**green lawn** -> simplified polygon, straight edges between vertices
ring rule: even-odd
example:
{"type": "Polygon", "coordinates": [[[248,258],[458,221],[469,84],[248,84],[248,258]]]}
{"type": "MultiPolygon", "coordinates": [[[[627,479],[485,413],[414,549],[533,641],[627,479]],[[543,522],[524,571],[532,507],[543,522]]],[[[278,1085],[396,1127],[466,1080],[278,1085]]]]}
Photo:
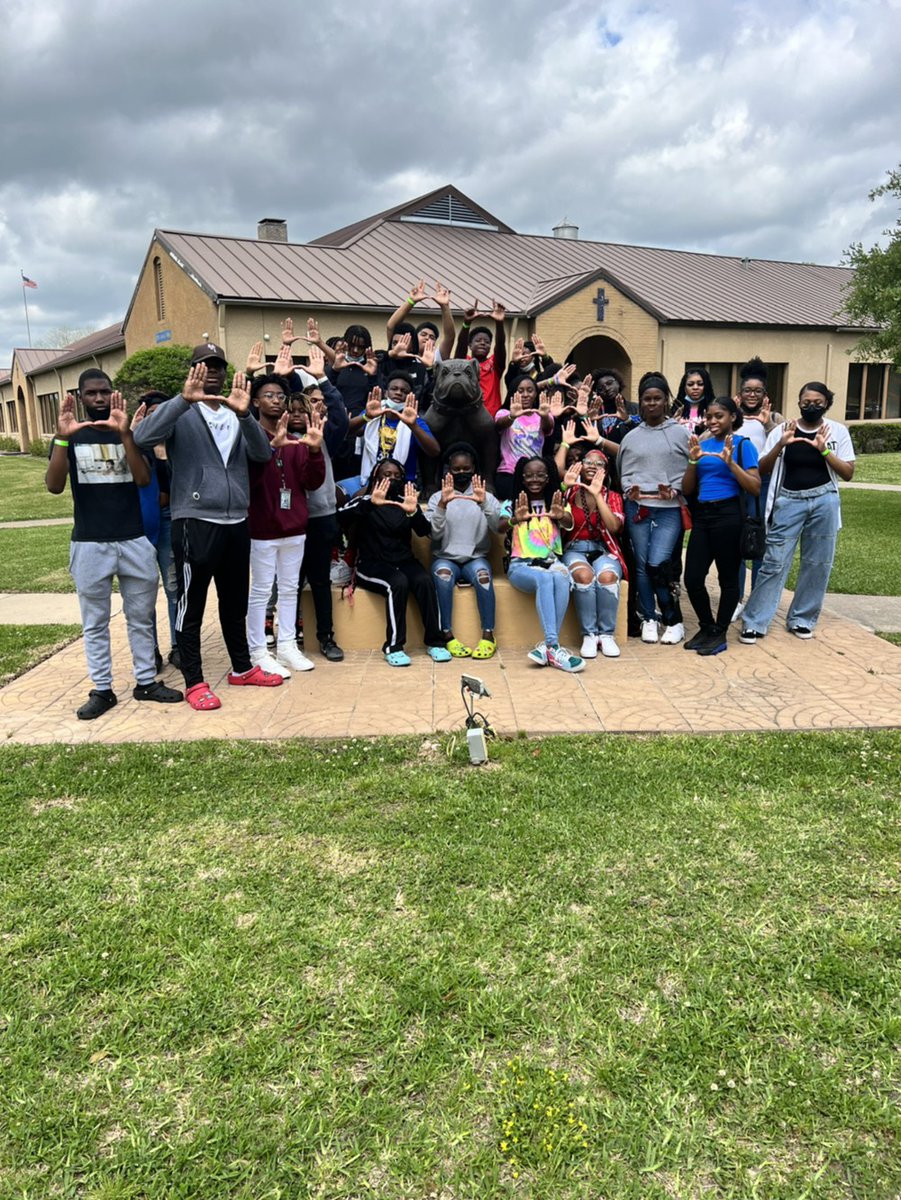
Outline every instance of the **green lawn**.
{"type": "MultiPolygon", "coordinates": [[[[829,591],[846,594],[901,596],[901,493],[878,492],[846,489],[841,494],[843,528],[839,536],[835,562],[829,585],[829,591]]],[[[796,567],[789,576],[788,587],[795,587],[796,567]]]]}
{"type": "Polygon", "coordinates": [[[34,528],[0,529],[0,592],[73,592],[74,586],[68,571],[69,551],[72,530],[70,526],[35,527],[34,528]]]}
{"type": "Polygon", "coordinates": [[[0,687],[27,670],[75,638],[81,636],[82,630],[81,625],[0,625],[0,687]]]}
{"type": "Polygon", "coordinates": [[[62,495],[52,495],[45,489],[44,480],[47,465],[44,460],[31,457],[16,457],[0,456],[0,521],[72,517],[72,499],[68,486],[62,495]]]}
{"type": "Polygon", "coordinates": [[[856,460],[854,482],[886,483],[895,484],[901,486],[901,453],[893,452],[891,453],[861,455],[856,460]]]}
{"type": "Polygon", "coordinates": [[[888,1200],[900,1191],[898,789],[901,734],[876,733],[653,739],[598,737],[494,742],[489,768],[464,766],[460,740],[102,747],[7,747],[0,750],[3,1072],[0,1106],[0,1195],[121,1200],[498,1198],[648,1200],[710,1196],[762,1200],[888,1200]]]}

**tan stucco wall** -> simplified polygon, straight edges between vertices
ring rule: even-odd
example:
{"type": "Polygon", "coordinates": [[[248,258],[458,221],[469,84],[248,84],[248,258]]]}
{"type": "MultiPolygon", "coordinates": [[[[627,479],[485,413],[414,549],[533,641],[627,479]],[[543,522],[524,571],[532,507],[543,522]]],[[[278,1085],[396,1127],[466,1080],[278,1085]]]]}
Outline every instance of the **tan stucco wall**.
{"type": "Polygon", "coordinates": [[[766,363],[787,363],[784,410],[787,416],[798,416],[796,399],[803,384],[812,380],[824,381],[836,394],[833,412],[836,419],[844,419],[849,364],[853,361],[847,352],[856,344],[853,336],[822,331],[784,330],[742,330],[662,326],[661,331],[661,356],[660,367],[674,388],[683,373],[686,362],[720,362],[743,363],[756,354],[766,363]]]}
{"type": "Polygon", "coordinates": [[[179,267],[172,261],[167,251],[154,239],[144,264],[137,285],[125,332],[127,355],[159,345],[182,344],[193,346],[202,341],[205,332],[215,341],[219,325],[216,307],[203,290],[179,267]],[[156,257],[160,259],[162,274],[166,319],[162,321],[157,319],[157,311],[153,264],[156,257]],[[171,331],[171,337],[167,342],[157,343],[157,333],[171,331]]]}

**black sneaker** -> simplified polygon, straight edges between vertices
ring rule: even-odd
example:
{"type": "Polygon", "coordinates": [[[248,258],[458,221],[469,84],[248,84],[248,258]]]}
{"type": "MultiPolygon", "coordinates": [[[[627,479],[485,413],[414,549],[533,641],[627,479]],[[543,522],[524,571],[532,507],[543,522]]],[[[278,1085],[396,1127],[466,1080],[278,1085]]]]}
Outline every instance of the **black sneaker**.
{"type": "Polygon", "coordinates": [[[178,646],[173,646],[170,651],[168,657],[168,662],[176,669],[180,671],[182,668],[182,664],[180,652],[178,646]]]}
{"type": "Polygon", "coordinates": [[[690,651],[697,651],[713,631],[713,627],[702,625],[694,636],[683,644],[683,649],[690,651]]]}
{"type": "Polygon", "coordinates": [[[146,685],[136,685],[133,690],[133,697],[139,701],[152,701],[162,703],[177,703],[184,699],[182,692],[167,686],[158,680],[146,685]]]}
{"type": "Polygon", "coordinates": [[[274,612],[267,611],[265,619],[265,624],[264,628],[266,645],[269,650],[274,650],[276,646],[276,640],[274,630],[274,612]]]}
{"type": "Polygon", "coordinates": [[[796,627],[790,628],[789,632],[800,639],[805,640],[809,640],[813,638],[813,631],[806,627],[796,627]]]}
{"type": "Polygon", "coordinates": [[[322,654],[328,661],[337,662],[343,661],[345,656],[343,651],[336,643],[333,635],[330,635],[320,642],[320,650],[322,654]]]}
{"type": "Polygon", "coordinates": [[[98,718],[117,704],[117,696],[110,690],[102,690],[92,689],[89,693],[89,697],[85,704],[78,709],[76,715],[81,720],[92,720],[98,718]]]}
{"type": "Polygon", "coordinates": [[[703,641],[697,648],[697,652],[698,656],[713,656],[725,652],[728,648],[726,631],[715,627],[708,632],[706,637],[703,641]]]}
{"type": "Polygon", "coordinates": [[[760,640],[764,638],[766,634],[752,630],[746,627],[743,627],[739,637],[739,641],[744,644],[754,645],[760,640]]]}

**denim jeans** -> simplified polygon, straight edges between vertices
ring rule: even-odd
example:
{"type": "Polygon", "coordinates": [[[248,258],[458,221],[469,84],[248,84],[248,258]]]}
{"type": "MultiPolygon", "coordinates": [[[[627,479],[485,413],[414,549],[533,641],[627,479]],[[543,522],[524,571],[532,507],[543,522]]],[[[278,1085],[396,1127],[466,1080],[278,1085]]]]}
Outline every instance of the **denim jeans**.
{"type": "Polygon", "coordinates": [[[562,563],[557,563],[549,568],[531,567],[520,560],[512,559],[508,571],[508,577],[512,586],[521,592],[535,594],[537,612],[542,626],[545,644],[554,646],[559,644],[559,629],[565,615],[569,599],[570,581],[568,570],[562,563]]]}
{"type": "Polygon", "coordinates": [[[564,561],[569,569],[578,564],[586,564],[595,576],[591,584],[580,584],[573,579],[573,600],[579,620],[583,636],[614,635],[616,627],[622,565],[600,545],[595,543],[577,541],[570,544],[564,554],[564,561]],[[605,571],[615,574],[617,582],[602,584],[597,578],[605,571]],[[589,563],[585,553],[601,549],[600,555],[589,563]]]}
{"type": "Polygon", "coordinates": [[[671,586],[662,578],[665,573],[655,569],[667,563],[682,529],[680,506],[644,508],[647,515],[641,521],[636,520],[642,506],[632,500],[625,500],[626,523],[635,559],[639,612],[643,620],[655,620],[658,603],[664,624],[669,625],[681,622],[681,614],[671,586]]]}
{"type": "Polygon", "coordinates": [[[800,567],[794,597],[787,616],[787,628],[804,627],[812,630],[816,625],[825,597],[833,563],[839,523],[840,505],[838,493],[834,485],[830,483],[800,492],[784,490],[776,497],[767,532],[766,551],[757,580],[743,614],[743,626],[758,633],[766,633],[778,606],[798,542],[801,546],[800,567]]]}
{"type": "Polygon", "coordinates": [[[462,563],[443,558],[436,558],[432,564],[432,574],[437,592],[440,624],[443,631],[451,631],[455,584],[461,577],[472,585],[475,591],[482,630],[494,631],[496,603],[490,564],[485,558],[474,558],[462,563]],[[488,583],[480,583],[477,576],[480,571],[487,571],[488,583]],[[449,574],[449,578],[440,576],[442,571],[449,574]]]}

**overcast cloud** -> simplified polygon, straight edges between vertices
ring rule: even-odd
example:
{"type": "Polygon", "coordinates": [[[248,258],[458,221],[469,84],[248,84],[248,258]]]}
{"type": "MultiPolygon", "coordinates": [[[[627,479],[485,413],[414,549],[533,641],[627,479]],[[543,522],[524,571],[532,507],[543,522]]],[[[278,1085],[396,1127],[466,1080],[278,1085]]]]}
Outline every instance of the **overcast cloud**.
{"type": "Polygon", "coordinates": [[[103,327],[123,317],[154,227],[254,237],[261,216],[287,218],[291,240],[306,240],[450,181],[520,232],[546,233],[566,215],[591,239],[836,264],[851,241],[872,244],[897,215],[891,202],[869,203],[867,195],[901,159],[899,147],[901,0],[690,0],[485,4],[462,0],[450,6],[345,0],[341,6],[250,6],[243,0],[0,0],[4,48],[0,62],[0,365],[9,365],[13,346],[27,346],[19,269],[40,284],[28,297],[34,345],[51,327],[103,327]]]}

